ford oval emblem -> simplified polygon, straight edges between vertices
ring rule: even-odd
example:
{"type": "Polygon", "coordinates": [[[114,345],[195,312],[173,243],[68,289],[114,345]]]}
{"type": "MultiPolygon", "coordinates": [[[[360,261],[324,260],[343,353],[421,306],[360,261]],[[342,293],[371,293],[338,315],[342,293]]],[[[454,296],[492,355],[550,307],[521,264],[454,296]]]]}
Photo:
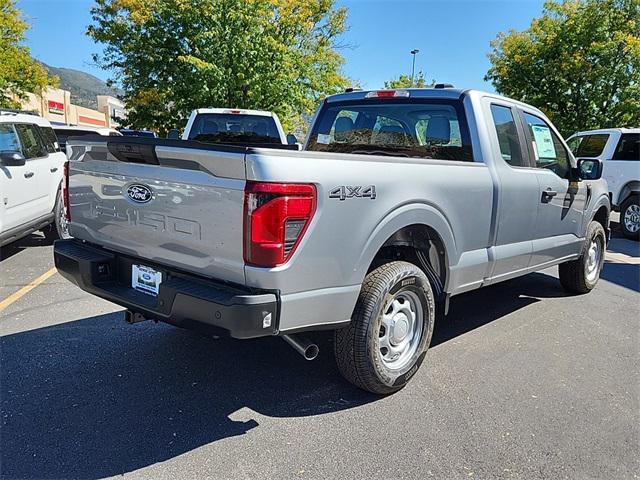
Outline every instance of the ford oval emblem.
{"type": "Polygon", "coordinates": [[[152,198],[152,190],[148,187],[142,184],[131,184],[127,189],[127,196],[132,200],[137,203],[145,203],[149,202],[152,198]]]}

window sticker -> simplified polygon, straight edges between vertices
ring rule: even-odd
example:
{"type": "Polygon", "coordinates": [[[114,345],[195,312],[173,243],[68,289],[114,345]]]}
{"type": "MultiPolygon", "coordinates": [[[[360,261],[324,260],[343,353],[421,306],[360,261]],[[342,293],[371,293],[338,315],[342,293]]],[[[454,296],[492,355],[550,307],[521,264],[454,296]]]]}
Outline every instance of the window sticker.
{"type": "Polygon", "coordinates": [[[547,126],[535,125],[531,125],[531,126],[535,140],[536,153],[538,158],[556,158],[556,154],[551,131],[547,126]]]}
{"type": "Polygon", "coordinates": [[[318,134],[317,139],[317,143],[320,144],[330,144],[331,139],[329,134],[318,134]]]}

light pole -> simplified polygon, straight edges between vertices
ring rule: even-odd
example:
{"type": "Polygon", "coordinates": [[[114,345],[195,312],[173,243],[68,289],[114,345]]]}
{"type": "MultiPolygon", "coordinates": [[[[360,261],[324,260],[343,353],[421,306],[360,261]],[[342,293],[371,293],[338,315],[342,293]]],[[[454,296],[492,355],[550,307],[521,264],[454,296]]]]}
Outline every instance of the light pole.
{"type": "Polygon", "coordinates": [[[412,64],[411,84],[411,87],[415,86],[414,85],[415,64],[416,54],[420,52],[419,51],[418,49],[414,49],[409,53],[411,53],[413,57],[412,64]]]}

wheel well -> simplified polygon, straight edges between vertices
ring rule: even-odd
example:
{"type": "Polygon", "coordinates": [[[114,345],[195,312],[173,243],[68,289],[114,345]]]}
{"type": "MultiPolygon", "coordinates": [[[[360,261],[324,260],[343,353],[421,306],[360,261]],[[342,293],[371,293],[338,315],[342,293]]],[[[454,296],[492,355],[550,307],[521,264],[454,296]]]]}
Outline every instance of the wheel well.
{"type": "Polygon", "coordinates": [[[389,261],[402,260],[414,264],[424,271],[434,287],[434,293],[438,296],[442,295],[447,284],[447,257],[445,248],[441,238],[433,228],[423,224],[414,224],[402,228],[389,237],[377,252],[369,267],[368,272],[389,261]]]}
{"type": "Polygon", "coordinates": [[[601,206],[597,211],[593,219],[601,224],[605,230],[606,231],[607,231],[608,225],[608,218],[609,214],[608,210],[605,206],[601,206]]]}

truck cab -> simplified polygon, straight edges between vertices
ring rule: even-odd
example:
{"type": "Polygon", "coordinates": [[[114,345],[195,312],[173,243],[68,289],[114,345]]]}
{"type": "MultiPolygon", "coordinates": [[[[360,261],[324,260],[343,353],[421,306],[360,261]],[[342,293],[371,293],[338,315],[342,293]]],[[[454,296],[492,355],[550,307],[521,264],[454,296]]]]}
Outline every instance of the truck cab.
{"type": "Polygon", "coordinates": [[[636,240],[640,239],[640,128],[613,128],[578,132],[570,137],[567,141],[574,155],[579,158],[594,158],[603,161],[603,176],[607,182],[612,205],[614,209],[620,211],[620,225],[622,233],[628,238],[636,240]]]}

